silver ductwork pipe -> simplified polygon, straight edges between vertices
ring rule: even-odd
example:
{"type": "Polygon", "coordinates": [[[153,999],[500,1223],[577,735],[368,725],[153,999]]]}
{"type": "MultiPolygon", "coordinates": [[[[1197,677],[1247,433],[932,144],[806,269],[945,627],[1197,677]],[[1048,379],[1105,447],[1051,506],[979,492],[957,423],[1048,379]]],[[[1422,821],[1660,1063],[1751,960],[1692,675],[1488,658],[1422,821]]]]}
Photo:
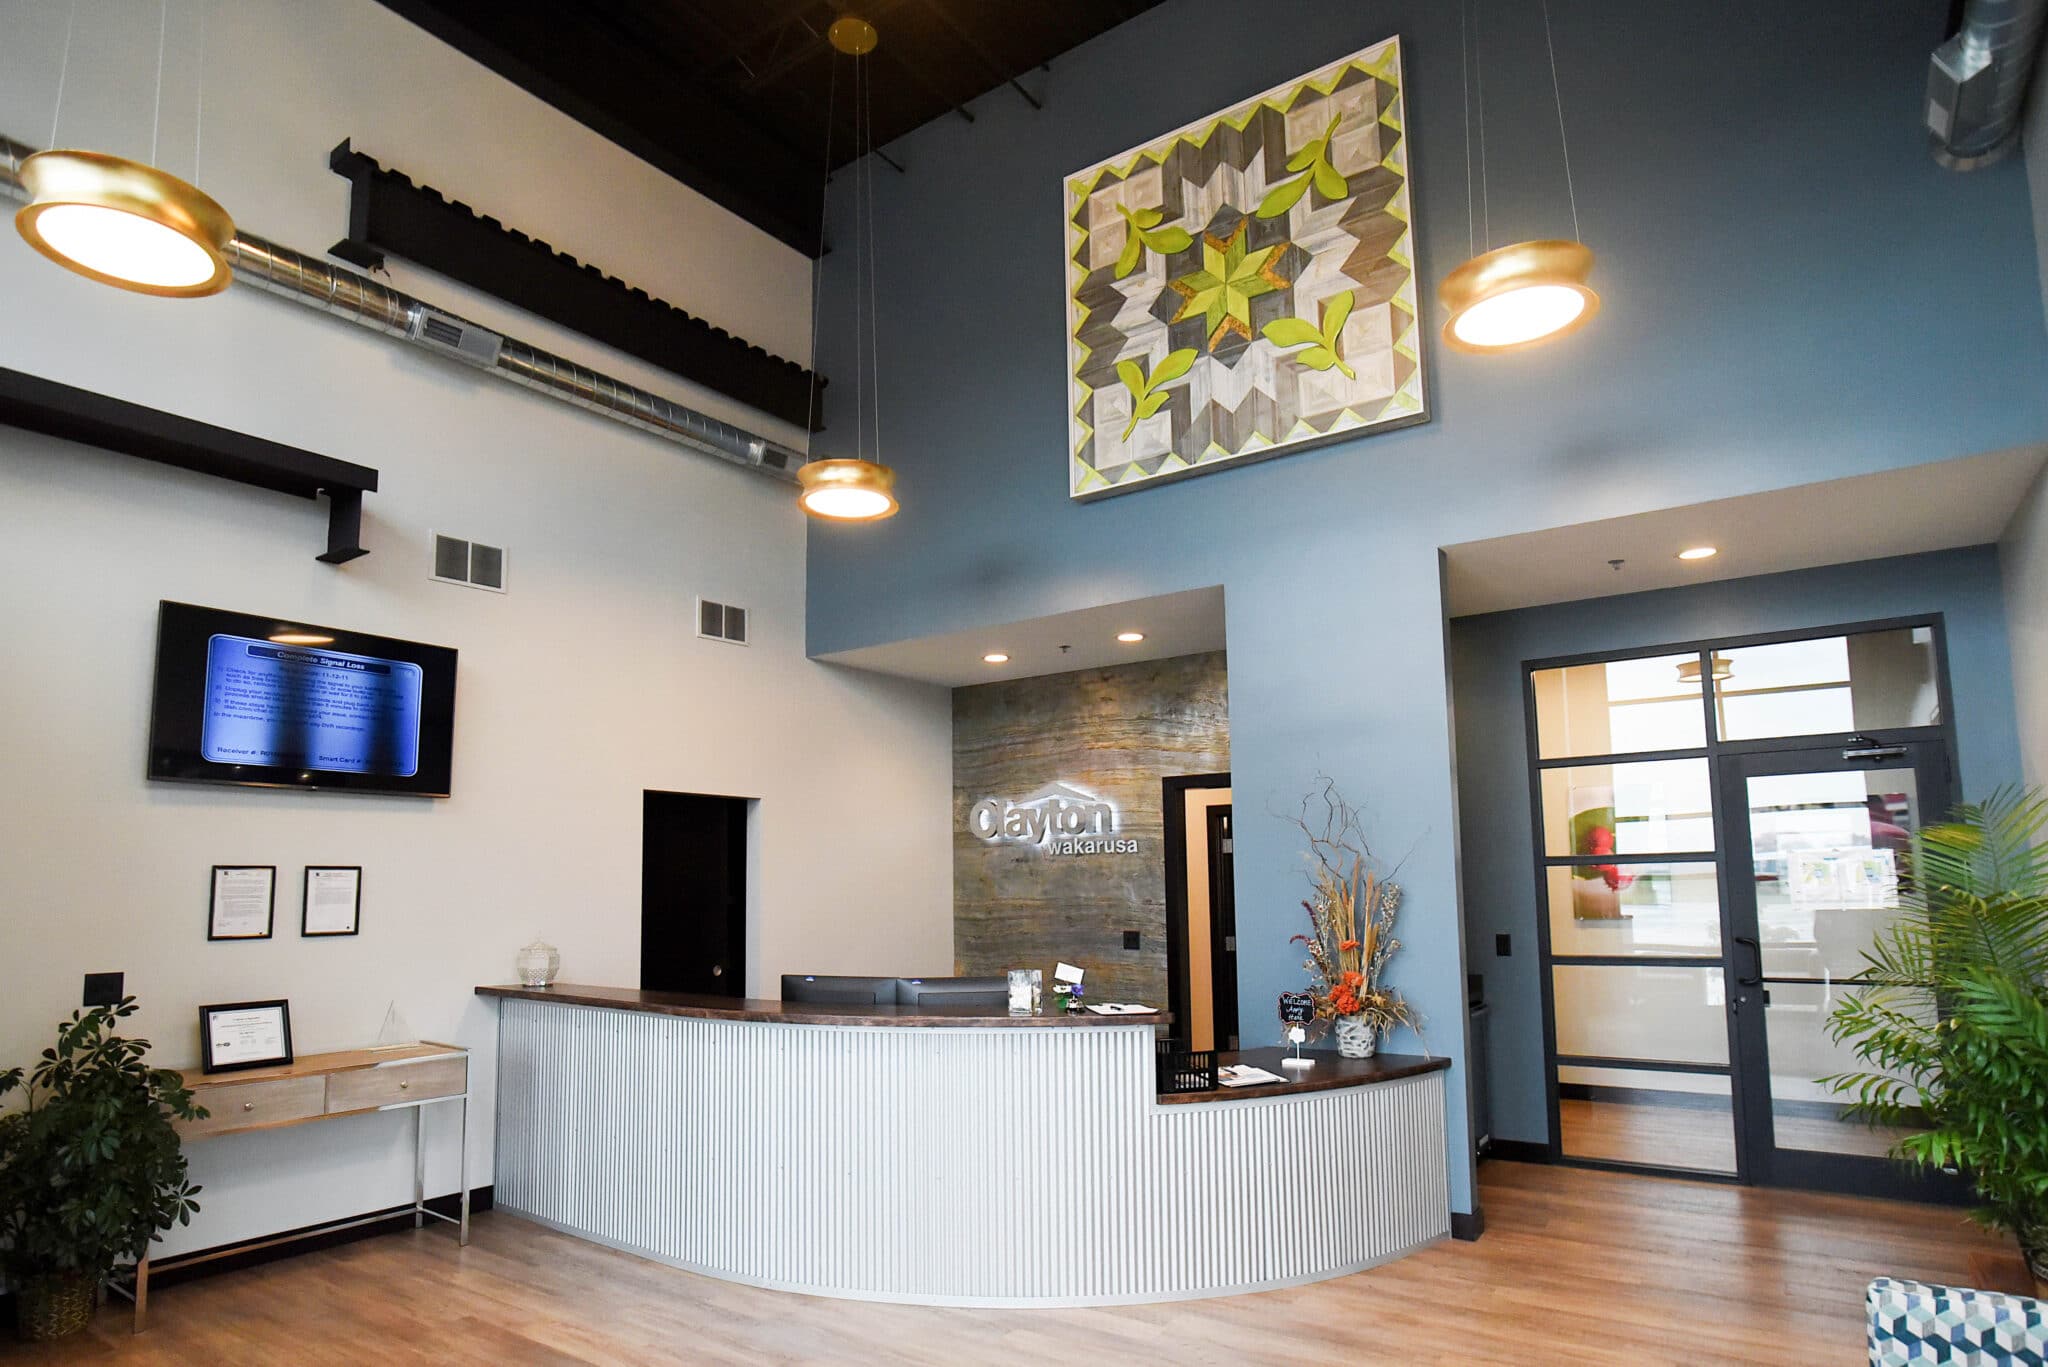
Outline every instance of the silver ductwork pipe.
{"type": "MultiPolygon", "coordinates": [[[[228,252],[236,282],[316,309],[444,357],[465,362],[508,381],[704,453],[792,483],[807,457],[798,451],[522,341],[499,334],[353,270],[238,230],[228,252]]],[[[0,194],[23,198],[19,166],[35,149],[0,136],[0,194]]]]}
{"type": "Polygon", "coordinates": [[[2040,49],[2044,20],[2048,20],[2048,0],[1966,0],[1960,30],[1932,53],[1925,118],[1935,159],[1950,169],[1972,170],[1999,160],[2017,144],[2020,121],[2040,49]]]}

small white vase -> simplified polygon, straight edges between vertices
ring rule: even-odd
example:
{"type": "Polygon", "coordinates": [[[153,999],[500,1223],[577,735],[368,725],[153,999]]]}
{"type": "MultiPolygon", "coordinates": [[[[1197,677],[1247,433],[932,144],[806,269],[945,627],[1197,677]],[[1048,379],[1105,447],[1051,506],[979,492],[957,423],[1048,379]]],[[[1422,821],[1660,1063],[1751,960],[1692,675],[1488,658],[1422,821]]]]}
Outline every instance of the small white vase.
{"type": "Polygon", "coordinates": [[[1376,1029],[1360,1015],[1338,1016],[1334,1024],[1339,1055],[1351,1058],[1368,1058],[1375,1055],[1377,1044],[1376,1029]]]}
{"type": "Polygon", "coordinates": [[[521,949],[516,956],[515,965],[522,985],[528,987],[545,987],[551,985],[559,971],[560,962],[559,953],[553,946],[537,939],[521,949]]]}

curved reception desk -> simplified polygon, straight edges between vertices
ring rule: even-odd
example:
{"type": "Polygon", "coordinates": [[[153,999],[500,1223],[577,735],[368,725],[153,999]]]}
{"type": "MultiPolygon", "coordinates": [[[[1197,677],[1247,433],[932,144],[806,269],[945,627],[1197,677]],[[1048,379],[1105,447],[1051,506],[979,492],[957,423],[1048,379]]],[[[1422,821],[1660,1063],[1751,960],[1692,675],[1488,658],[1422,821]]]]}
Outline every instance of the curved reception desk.
{"type": "Polygon", "coordinates": [[[1012,1017],[965,1009],[790,1004],[557,985],[550,988],[478,987],[499,1000],[496,1206],[555,1228],[692,1271],[758,1286],[841,1297],[940,1305],[1043,1306],[1145,1302],[1227,1294],[1330,1278],[1394,1258],[1448,1235],[1443,1061],[1394,1055],[1360,1062],[1323,1054],[1304,1082],[1236,1091],[1157,1096],[1153,1024],[1096,1015],[1012,1017]]]}

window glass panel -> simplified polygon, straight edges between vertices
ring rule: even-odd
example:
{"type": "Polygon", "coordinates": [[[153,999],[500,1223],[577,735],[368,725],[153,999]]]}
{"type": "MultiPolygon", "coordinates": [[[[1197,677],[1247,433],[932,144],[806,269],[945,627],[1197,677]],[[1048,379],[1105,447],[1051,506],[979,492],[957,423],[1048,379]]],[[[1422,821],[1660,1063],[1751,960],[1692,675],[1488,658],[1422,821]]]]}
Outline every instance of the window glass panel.
{"type": "Polygon", "coordinates": [[[1708,761],[1700,759],[1550,768],[1541,771],[1545,851],[1550,856],[1650,855],[1713,850],[1712,803],[1708,761]]]}
{"type": "Polygon", "coordinates": [[[1716,707],[1720,737],[1728,740],[1929,726],[1940,722],[1932,629],[1919,627],[1722,650],[1727,677],[1717,682],[1716,707]]]}
{"type": "Polygon", "coordinates": [[[1718,955],[1720,951],[1720,912],[1715,865],[1704,863],[1645,863],[1623,865],[1554,867],[1547,870],[1552,955],[1718,955]]]}
{"type": "Polygon", "coordinates": [[[1704,747],[1705,727],[1696,653],[1536,670],[1531,676],[1537,711],[1539,756],[1545,759],[1704,747]],[[1680,677],[1681,666],[1691,668],[1691,680],[1680,677]]]}
{"type": "Polygon", "coordinates": [[[1838,980],[1864,971],[1864,953],[1897,917],[1900,860],[1923,816],[1919,809],[1915,770],[1903,768],[1755,776],[1747,780],[1746,793],[1764,975],[1838,980]]]}
{"type": "Polygon", "coordinates": [[[1564,1066],[1559,1067],[1561,1149],[1569,1157],[1639,1163],[1723,1173],[1736,1171],[1731,1079],[1725,1075],[1564,1066]]]}
{"type": "Polygon", "coordinates": [[[1693,967],[1566,964],[1552,967],[1554,1013],[1559,1054],[1724,1065],[1728,1063],[1723,974],[1719,967],[1693,967]]]}
{"type": "MultiPolygon", "coordinates": [[[[1787,984],[1768,987],[1766,1013],[1774,1140],[1776,1147],[1835,1153],[1882,1156],[1912,1129],[1869,1125],[1848,1115],[1845,1097],[1818,1083],[1819,1077],[1869,1070],[1870,1065],[1857,1058],[1852,1044],[1833,1041],[1827,1021],[1846,990],[1841,984],[1787,984]]],[[[1900,1000],[1901,1009],[1911,1009],[1910,1003],[1900,1000]]]]}

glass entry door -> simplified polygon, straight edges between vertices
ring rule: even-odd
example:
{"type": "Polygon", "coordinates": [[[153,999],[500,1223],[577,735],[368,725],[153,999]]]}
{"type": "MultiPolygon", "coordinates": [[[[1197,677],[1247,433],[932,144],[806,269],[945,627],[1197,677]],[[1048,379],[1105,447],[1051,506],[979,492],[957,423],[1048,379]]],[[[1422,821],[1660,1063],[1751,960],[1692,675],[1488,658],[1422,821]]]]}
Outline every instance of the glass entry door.
{"type": "Polygon", "coordinates": [[[1724,756],[1720,766],[1719,810],[1723,813],[1729,920],[1729,1005],[1735,1043],[1739,1135],[1748,1179],[1757,1183],[1928,1198],[1941,1194],[1883,1156],[1901,1132],[1874,1129],[1847,1115],[1843,1097],[1820,1083],[1821,1077],[1864,1069],[1852,1046],[1832,1040],[1829,1016],[1866,967],[1864,954],[1896,919],[1910,836],[1925,822],[1944,820],[1952,801],[1947,754],[1941,742],[1866,743],[1859,739],[1844,747],[1724,756]]]}

